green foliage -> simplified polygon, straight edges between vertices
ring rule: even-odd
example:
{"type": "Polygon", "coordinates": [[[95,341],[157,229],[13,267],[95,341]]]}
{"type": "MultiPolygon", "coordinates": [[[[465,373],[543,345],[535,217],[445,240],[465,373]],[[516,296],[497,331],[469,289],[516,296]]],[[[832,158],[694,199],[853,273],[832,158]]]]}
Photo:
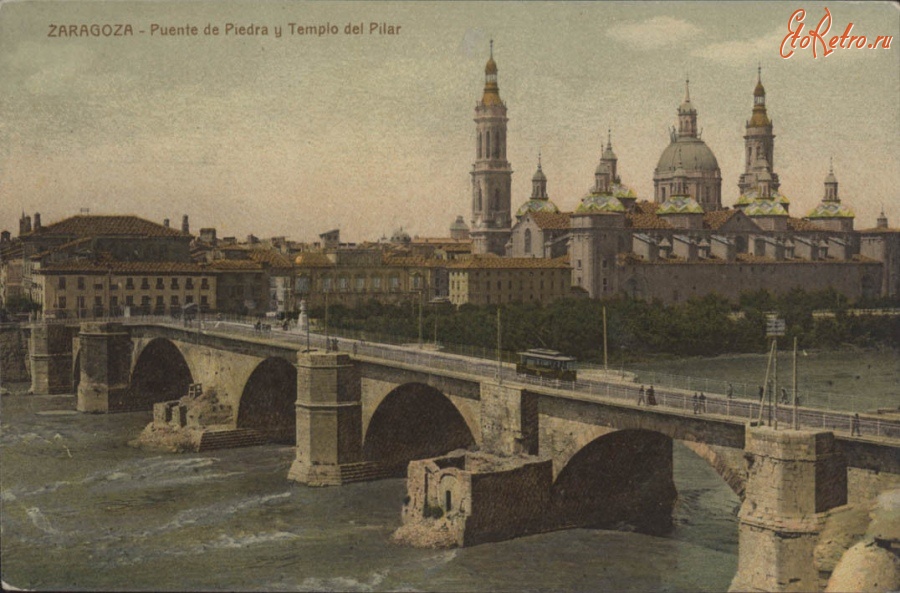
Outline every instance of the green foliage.
{"type": "MultiPolygon", "coordinates": [[[[830,289],[818,292],[795,290],[782,295],[774,295],[764,290],[742,294],[737,307],[715,293],[669,306],[622,297],[603,300],[575,299],[561,300],[545,305],[530,303],[510,303],[501,306],[503,351],[512,352],[539,347],[554,349],[586,361],[603,362],[603,308],[606,306],[609,362],[614,365],[653,354],[684,356],[766,351],[765,316],[773,313],[785,318],[787,329],[786,344],[796,337],[803,348],[833,348],[843,344],[900,346],[900,318],[847,315],[850,305],[845,297],[830,289]],[[812,315],[814,311],[833,311],[833,316],[812,315]]],[[[425,341],[436,340],[446,346],[457,345],[481,349],[490,356],[497,348],[497,305],[478,306],[464,305],[457,309],[427,306],[423,312],[423,337],[425,341]]],[[[367,333],[373,337],[390,336],[401,341],[417,341],[419,334],[418,308],[413,304],[387,305],[372,301],[355,309],[339,306],[329,307],[329,327],[367,333]]]]}

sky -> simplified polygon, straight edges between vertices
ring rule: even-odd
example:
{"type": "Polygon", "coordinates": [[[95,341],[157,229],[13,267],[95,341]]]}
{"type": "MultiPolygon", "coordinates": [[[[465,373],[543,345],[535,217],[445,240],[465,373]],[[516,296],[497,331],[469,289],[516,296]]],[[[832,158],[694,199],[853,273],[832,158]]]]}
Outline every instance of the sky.
{"type": "Polygon", "coordinates": [[[401,227],[414,236],[445,236],[457,214],[471,220],[471,167],[475,157],[474,107],[482,92],[491,37],[502,97],[508,108],[508,158],[513,166],[512,208],[528,200],[539,151],[551,198],[563,211],[573,211],[591,184],[609,128],[622,180],[642,199],[652,199],[654,167],[668,140],[688,75],[703,139],[716,155],[723,176],[723,205],[734,205],[743,164],[743,135],[760,64],[776,138],[774,164],[794,216],[803,216],[819,203],[832,157],[842,200],[857,213],[856,228],[871,228],[883,207],[893,226],[900,226],[900,13],[897,3],[732,2],[575,3],[507,2],[399,3],[381,2],[89,2],[7,1],[0,4],[0,228],[17,232],[20,212],[40,212],[45,225],[88,209],[93,214],[135,214],[154,221],[190,215],[191,231],[214,226],[220,236],[281,236],[311,241],[324,231],[339,227],[343,241],[375,240],[401,227]],[[851,22],[853,35],[894,36],[890,49],[837,49],[827,57],[799,47],[788,60],[779,55],[792,12],[805,8],[803,37],[818,25],[827,7],[833,17],[828,37],[841,34],[851,22]],[[131,27],[132,35],[61,37],[50,34],[90,24],[131,27]],[[225,34],[226,25],[267,27],[255,35],[225,34]],[[197,35],[160,35],[162,27],[197,27],[197,35]],[[291,34],[291,25],[336,30],[322,35],[291,34]],[[369,32],[370,22],[400,27],[394,35],[369,32]],[[346,25],[361,24],[365,34],[345,34],[346,25]],[[219,27],[219,35],[204,35],[207,25],[219,27]]]}

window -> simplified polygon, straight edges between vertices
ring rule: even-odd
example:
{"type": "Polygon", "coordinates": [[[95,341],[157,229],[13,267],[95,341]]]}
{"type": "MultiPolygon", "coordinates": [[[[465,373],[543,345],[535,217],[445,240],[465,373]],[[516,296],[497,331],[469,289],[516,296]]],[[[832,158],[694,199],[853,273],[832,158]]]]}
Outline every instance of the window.
{"type": "Polygon", "coordinates": [[[361,276],[357,276],[355,280],[355,287],[356,291],[360,292],[364,291],[365,287],[365,277],[361,276]]]}
{"type": "Polygon", "coordinates": [[[332,279],[328,277],[322,279],[322,290],[325,292],[330,292],[332,289],[332,279]]]}
{"type": "Polygon", "coordinates": [[[77,289],[82,290],[86,289],[85,288],[85,281],[84,277],[78,277],[77,280],[77,289]]]}
{"type": "Polygon", "coordinates": [[[206,290],[204,289],[209,289],[209,283],[207,278],[203,277],[202,279],[201,277],[201,289],[206,290]]]}
{"type": "Polygon", "coordinates": [[[202,307],[204,307],[208,306],[208,297],[205,295],[203,295],[202,294],[200,303],[202,307]]]}
{"type": "Polygon", "coordinates": [[[66,308],[67,304],[66,297],[64,296],[59,296],[57,299],[57,308],[64,309],[66,308]]]}
{"type": "Polygon", "coordinates": [[[94,305],[97,306],[102,307],[103,305],[103,300],[102,296],[95,296],[94,299],[94,305]]]}
{"type": "Polygon", "coordinates": [[[338,283],[339,289],[341,292],[345,292],[349,290],[349,279],[343,276],[338,279],[338,283]]]}
{"type": "Polygon", "coordinates": [[[296,279],[296,291],[299,293],[309,293],[310,279],[308,276],[301,276],[296,279]]]}
{"type": "Polygon", "coordinates": [[[141,289],[146,290],[150,288],[149,282],[149,278],[144,277],[143,279],[142,277],[141,289]]]}
{"type": "Polygon", "coordinates": [[[176,277],[172,277],[174,278],[171,278],[170,288],[173,290],[178,290],[179,288],[179,279],[176,277]]]}
{"type": "Polygon", "coordinates": [[[189,277],[185,280],[185,289],[188,290],[192,290],[194,289],[193,278],[189,277]]]}
{"type": "Polygon", "coordinates": [[[127,295],[125,298],[125,302],[126,306],[130,306],[129,307],[134,305],[134,299],[133,295],[127,295]]]}
{"type": "Polygon", "coordinates": [[[164,288],[164,282],[163,278],[156,278],[156,289],[161,290],[165,289],[164,288]]]}
{"type": "Polygon", "coordinates": [[[118,297],[116,296],[111,296],[110,299],[110,309],[114,309],[118,307],[118,297]]]}
{"type": "Polygon", "coordinates": [[[127,278],[126,279],[126,289],[134,289],[134,285],[133,278],[129,277],[127,278]]]}
{"type": "Polygon", "coordinates": [[[524,233],[524,251],[527,255],[532,253],[532,240],[531,229],[526,229],[524,233]]]}
{"type": "Polygon", "coordinates": [[[400,280],[398,276],[391,276],[390,279],[390,290],[393,291],[398,291],[400,288],[400,280]]]}
{"type": "Polygon", "coordinates": [[[84,309],[86,305],[85,304],[85,297],[83,296],[78,296],[76,301],[77,303],[77,308],[80,309],[84,309]]]}
{"type": "Polygon", "coordinates": [[[190,304],[194,303],[194,299],[193,295],[186,295],[185,300],[186,304],[190,304]]]}
{"type": "Polygon", "coordinates": [[[66,287],[66,278],[65,276],[61,276],[59,277],[58,278],[58,288],[64,290],[66,287]]]}
{"type": "Polygon", "coordinates": [[[179,299],[178,295],[172,295],[170,298],[170,305],[172,308],[176,308],[180,306],[179,299]]]}
{"type": "Polygon", "coordinates": [[[577,269],[581,269],[582,267],[582,260],[578,259],[577,262],[577,269]]]}
{"type": "Polygon", "coordinates": [[[381,290],[382,284],[382,279],[380,276],[376,276],[372,278],[372,283],[374,291],[375,290],[381,290]]]}

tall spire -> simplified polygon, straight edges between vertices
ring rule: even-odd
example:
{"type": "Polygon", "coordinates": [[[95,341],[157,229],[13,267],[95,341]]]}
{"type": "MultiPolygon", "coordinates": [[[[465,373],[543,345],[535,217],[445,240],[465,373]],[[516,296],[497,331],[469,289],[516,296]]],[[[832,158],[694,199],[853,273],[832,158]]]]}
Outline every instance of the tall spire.
{"type": "Polygon", "coordinates": [[[685,78],[685,99],[678,109],[679,122],[678,137],[697,137],[697,111],[693,106],[690,99],[689,82],[689,77],[685,78]]]}
{"type": "Polygon", "coordinates": [[[686,93],[685,96],[685,101],[686,103],[690,103],[689,85],[689,75],[686,76],[685,85],[685,89],[686,93]]]}
{"type": "Polygon", "coordinates": [[[497,65],[493,58],[493,38],[490,41],[490,55],[485,67],[485,82],[484,93],[482,99],[483,105],[501,105],[502,103],[499,95],[498,76],[498,70],[497,65]]]}

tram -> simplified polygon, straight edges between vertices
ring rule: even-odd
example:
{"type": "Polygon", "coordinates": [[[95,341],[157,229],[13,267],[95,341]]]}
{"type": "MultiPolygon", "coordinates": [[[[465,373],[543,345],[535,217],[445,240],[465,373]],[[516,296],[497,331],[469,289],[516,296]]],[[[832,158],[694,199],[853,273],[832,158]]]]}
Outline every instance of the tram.
{"type": "Polygon", "coordinates": [[[530,349],[519,353],[519,361],[516,366],[516,373],[568,381],[576,381],[575,358],[550,349],[530,349]]]}

